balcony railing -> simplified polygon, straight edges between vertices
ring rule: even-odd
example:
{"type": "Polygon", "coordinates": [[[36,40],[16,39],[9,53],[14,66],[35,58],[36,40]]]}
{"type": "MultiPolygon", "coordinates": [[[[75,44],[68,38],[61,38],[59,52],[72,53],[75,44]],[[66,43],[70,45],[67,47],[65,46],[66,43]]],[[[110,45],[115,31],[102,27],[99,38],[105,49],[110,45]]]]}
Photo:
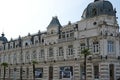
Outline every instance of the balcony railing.
{"type": "Polygon", "coordinates": [[[73,37],[68,37],[70,38],[66,38],[58,39],[58,43],[69,41],[72,41],[76,39],[73,37]]]}

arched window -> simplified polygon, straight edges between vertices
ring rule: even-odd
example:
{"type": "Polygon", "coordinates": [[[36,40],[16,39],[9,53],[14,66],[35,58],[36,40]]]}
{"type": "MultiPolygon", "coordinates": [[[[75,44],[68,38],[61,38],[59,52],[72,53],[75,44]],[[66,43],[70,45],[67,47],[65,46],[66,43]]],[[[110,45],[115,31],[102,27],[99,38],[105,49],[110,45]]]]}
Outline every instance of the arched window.
{"type": "Polygon", "coordinates": [[[97,10],[98,9],[94,8],[92,10],[92,16],[96,16],[97,14],[97,10]]]}

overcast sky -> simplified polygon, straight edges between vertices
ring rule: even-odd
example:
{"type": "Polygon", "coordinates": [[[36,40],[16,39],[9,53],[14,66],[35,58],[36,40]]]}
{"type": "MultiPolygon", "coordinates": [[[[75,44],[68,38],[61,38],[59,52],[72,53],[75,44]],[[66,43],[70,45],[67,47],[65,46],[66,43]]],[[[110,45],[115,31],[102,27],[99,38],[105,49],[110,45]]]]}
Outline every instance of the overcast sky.
{"type": "MultiPolygon", "coordinates": [[[[24,36],[28,35],[28,33],[32,34],[36,33],[40,30],[41,31],[46,31],[46,28],[50,22],[52,18],[52,16],[58,16],[59,19],[61,24],[64,25],[65,25],[69,22],[67,21],[75,22],[81,20],[81,16],[83,12],[83,11],[87,6],[89,3],[95,1],[93,0],[0,0],[0,35],[3,31],[5,34],[9,41],[12,37],[14,39],[18,38],[19,35],[24,36]]],[[[117,14],[119,25],[120,23],[120,0],[109,0],[113,5],[116,10],[117,10],[117,14]]]]}

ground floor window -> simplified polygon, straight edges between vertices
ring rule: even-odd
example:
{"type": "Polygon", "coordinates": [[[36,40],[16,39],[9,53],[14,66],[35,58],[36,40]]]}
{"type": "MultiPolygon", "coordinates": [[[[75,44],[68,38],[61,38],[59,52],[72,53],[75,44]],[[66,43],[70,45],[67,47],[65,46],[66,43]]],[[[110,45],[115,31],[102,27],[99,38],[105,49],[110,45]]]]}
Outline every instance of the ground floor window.
{"type": "Polygon", "coordinates": [[[99,67],[100,66],[96,65],[94,67],[94,79],[99,79],[99,67]]]}
{"type": "Polygon", "coordinates": [[[85,75],[84,66],[80,66],[80,79],[83,80],[85,79],[85,75]]]}
{"type": "Polygon", "coordinates": [[[43,68],[35,68],[35,78],[42,78],[43,76],[43,68]]]}
{"type": "Polygon", "coordinates": [[[70,80],[73,76],[73,67],[71,66],[62,66],[64,67],[60,67],[60,71],[59,74],[60,72],[59,77],[60,79],[65,78],[70,78],[70,80]]]}

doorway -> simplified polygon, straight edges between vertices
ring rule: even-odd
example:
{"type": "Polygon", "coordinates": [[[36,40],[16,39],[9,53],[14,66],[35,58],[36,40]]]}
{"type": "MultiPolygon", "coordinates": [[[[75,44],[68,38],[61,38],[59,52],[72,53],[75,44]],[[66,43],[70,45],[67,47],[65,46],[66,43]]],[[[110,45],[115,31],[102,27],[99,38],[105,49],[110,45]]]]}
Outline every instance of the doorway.
{"type": "Polygon", "coordinates": [[[114,80],[114,64],[110,64],[109,67],[109,72],[110,80],[114,80]]]}
{"type": "Polygon", "coordinates": [[[53,66],[50,66],[49,69],[49,80],[53,80],[53,66]]]}

